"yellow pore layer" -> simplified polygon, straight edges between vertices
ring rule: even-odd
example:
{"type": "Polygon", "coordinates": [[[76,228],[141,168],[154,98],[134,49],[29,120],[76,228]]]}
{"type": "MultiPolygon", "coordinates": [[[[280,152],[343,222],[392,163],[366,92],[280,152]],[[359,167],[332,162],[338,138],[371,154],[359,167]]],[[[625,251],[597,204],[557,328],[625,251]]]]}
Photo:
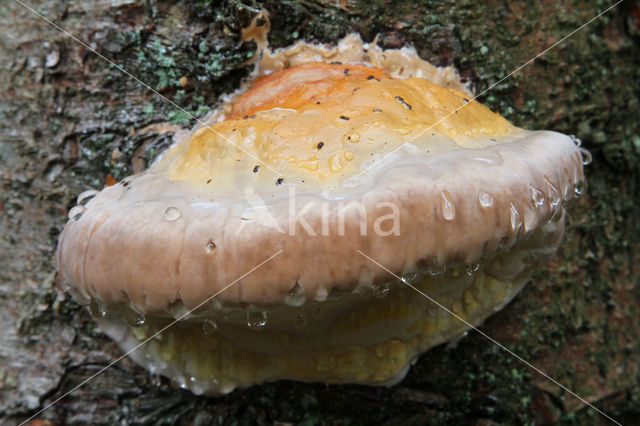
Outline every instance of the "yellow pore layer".
{"type": "MultiPolygon", "coordinates": [[[[459,318],[421,297],[412,289],[406,286],[392,290],[378,303],[367,303],[340,316],[326,332],[310,336],[295,330],[294,318],[289,331],[254,331],[254,333],[269,333],[269,347],[258,347],[248,350],[222,334],[203,329],[203,321],[186,321],[176,324],[147,344],[146,351],[156,365],[167,363],[180,372],[180,380],[189,380],[185,387],[198,385],[208,393],[226,393],[237,387],[283,378],[332,383],[357,383],[382,384],[401,379],[411,360],[424,350],[448,340],[470,328],[460,318],[472,324],[477,324],[518,291],[523,282],[512,283],[500,281],[480,271],[468,276],[463,268],[455,268],[438,277],[425,276],[412,285],[427,294],[442,293],[443,283],[456,282],[454,293],[450,289],[434,298],[459,318]],[[341,336],[354,336],[354,341],[374,330],[370,339],[378,342],[368,345],[349,344],[324,346],[326,342],[334,341],[341,336]],[[395,327],[395,335],[382,342],[378,337],[391,327],[395,327]]],[[[164,327],[165,322],[149,318],[143,326],[130,328],[130,332],[138,341],[142,341],[164,327]]],[[[307,321],[324,321],[323,317],[307,321]]]]}

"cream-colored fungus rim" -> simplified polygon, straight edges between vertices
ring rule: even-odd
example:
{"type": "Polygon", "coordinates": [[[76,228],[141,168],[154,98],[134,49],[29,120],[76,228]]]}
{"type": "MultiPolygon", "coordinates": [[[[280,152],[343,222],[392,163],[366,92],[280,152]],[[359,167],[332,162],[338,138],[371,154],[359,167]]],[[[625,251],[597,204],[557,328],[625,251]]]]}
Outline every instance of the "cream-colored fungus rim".
{"type": "Polygon", "coordinates": [[[247,220],[253,208],[242,196],[209,202],[180,182],[171,182],[161,175],[144,174],[122,184],[107,188],[88,203],[82,215],[68,224],[61,238],[58,255],[62,274],[86,298],[94,297],[108,304],[131,300],[140,312],[169,313],[172,305],[181,301],[188,308],[192,308],[221,289],[273,253],[282,250],[278,258],[263,266],[260,274],[247,276],[217,297],[222,304],[281,305],[294,288],[299,287],[307,300],[323,300],[332,289],[352,290],[384,280],[386,273],[357,254],[356,250],[375,254],[377,261],[401,275],[422,267],[468,263],[526,236],[561,210],[563,202],[573,197],[574,189],[582,180],[582,164],[579,152],[569,137],[554,132],[530,132],[517,143],[505,144],[471,152],[458,151],[435,158],[417,160],[413,153],[383,171],[376,180],[337,200],[300,192],[296,197],[296,203],[312,205],[304,215],[305,222],[318,234],[312,237],[299,220],[290,233],[290,198],[285,190],[269,199],[268,210],[273,222],[247,220]],[[367,235],[361,235],[361,217],[356,210],[346,210],[343,233],[340,228],[340,210],[352,202],[365,207],[367,235]],[[391,224],[377,221],[392,212],[391,205],[398,211],[398,234],[386,235],[391,224]],[[322,236],[323,211],[328,213],[328,231],[322,236]],[[138,197],[137,190],[147,195],[147,199],[138,197]]]}

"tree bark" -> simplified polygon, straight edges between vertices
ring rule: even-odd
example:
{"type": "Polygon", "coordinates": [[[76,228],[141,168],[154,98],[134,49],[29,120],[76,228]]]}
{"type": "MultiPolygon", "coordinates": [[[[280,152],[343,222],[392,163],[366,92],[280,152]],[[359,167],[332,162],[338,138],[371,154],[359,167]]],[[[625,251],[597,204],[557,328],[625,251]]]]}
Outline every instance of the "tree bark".
{"type": "MultiPolygon", "coordinates": [[[[411,42],[423,57],[438,65],[454,65],[478,94],[554,43],[559,44],[478,99],[521,127],[576,134],[593,154],[593,163],[586,168],[590,190],[573,207],[566,241],[561,252],[508,307],[488,320],[482,330],[621,423],[632,423],[640,413],[640,255],[640,172],[640,122],[638,118],[640,91],[640,2],[626,1],[562,42],[562,38],[611,5],[601,0],[477,2],[470,1],[242,0],[186,2],[126,0],[28,1],[31,7],[188,111],[201,116],[221,94],[235,89],[248,70],[244,63],[256,49],[255,43],[242,43],[239,32],[263,7],[271,12],[270,44],[280,48],[301,39],[332,43],[348,32],[359,32],[367,42],[379,35],[379,43],[392,49],[411,42]]],[[[276,424],[401,424],[551,424],[609,424],[608,419],[473,331],[454,348],[438,347],[422,356],[403,382],[390,388],[275,382],[238,391],[220,398],[199,397],[171,387],[165,378],[151,376],[126,358],[83,385],[83,381],[122,355],[119,348],[96,328],[88,313],[71,299],[55,291],[55,254],[56,240],[79,193],[133,173],[133,163],[144,162],[169,143],[170,136],[150,124],[172,122],[187,128],[193,124],[183,113],[17,2],[0,2],[0,180],[0,424],[19,423],[38,413],[30,424],[276,424]]]]}

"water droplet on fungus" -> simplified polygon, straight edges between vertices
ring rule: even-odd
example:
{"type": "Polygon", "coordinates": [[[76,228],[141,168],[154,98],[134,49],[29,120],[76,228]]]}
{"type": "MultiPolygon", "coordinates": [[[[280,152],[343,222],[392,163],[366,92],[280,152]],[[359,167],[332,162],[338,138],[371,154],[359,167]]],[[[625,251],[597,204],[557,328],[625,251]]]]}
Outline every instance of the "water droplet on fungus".
{"type": "Polygon", "coordinates": [[[207,319],[203,321],[202,326],[202,332],[206,335],[212,335],[216,333],[218,327],[216,321],[215,321],[211,319],[207,319]]]}
{"type": "Polygon", "coordinates": [[[484,207],[489,207],[493,205],[494,203],[494,197],[489,194],[485,192],[481,191],[480,192],[478,198],[480,204],[484,207]]]}
{"type": "Polygon", "coordinates": [[[449,192],[445,190],[441,192],[441,205],[443,218],[448,221],[454,220],[456,214],[455,210],[455,206],[452,200],[449,192]]]}
{"type": "Polygon", "coordinates": [[[247,312],[247,324],[251,329],[256,330],[261,330],[266,326],[267,322],[267,311],[251,311],[251,310],[247,312]]]}
{"type": "Polygon", "coordinates": [[[174,221],[180,218],[181,214],[180,210],[174,207],[167,207],[164,212],[165,218],[169,221],[174,221]]]}

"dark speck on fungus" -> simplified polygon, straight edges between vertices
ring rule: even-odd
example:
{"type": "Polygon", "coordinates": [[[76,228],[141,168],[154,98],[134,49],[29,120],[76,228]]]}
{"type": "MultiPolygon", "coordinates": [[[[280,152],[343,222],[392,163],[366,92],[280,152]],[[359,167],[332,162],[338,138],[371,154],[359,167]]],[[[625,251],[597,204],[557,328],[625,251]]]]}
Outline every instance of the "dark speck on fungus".
{"type": "Polygon", "coordinates": [[[401,96],[396,96],[395,99],[407,109],[411,110],[412,108],[412,106],[405,101],[401,96]]]}

